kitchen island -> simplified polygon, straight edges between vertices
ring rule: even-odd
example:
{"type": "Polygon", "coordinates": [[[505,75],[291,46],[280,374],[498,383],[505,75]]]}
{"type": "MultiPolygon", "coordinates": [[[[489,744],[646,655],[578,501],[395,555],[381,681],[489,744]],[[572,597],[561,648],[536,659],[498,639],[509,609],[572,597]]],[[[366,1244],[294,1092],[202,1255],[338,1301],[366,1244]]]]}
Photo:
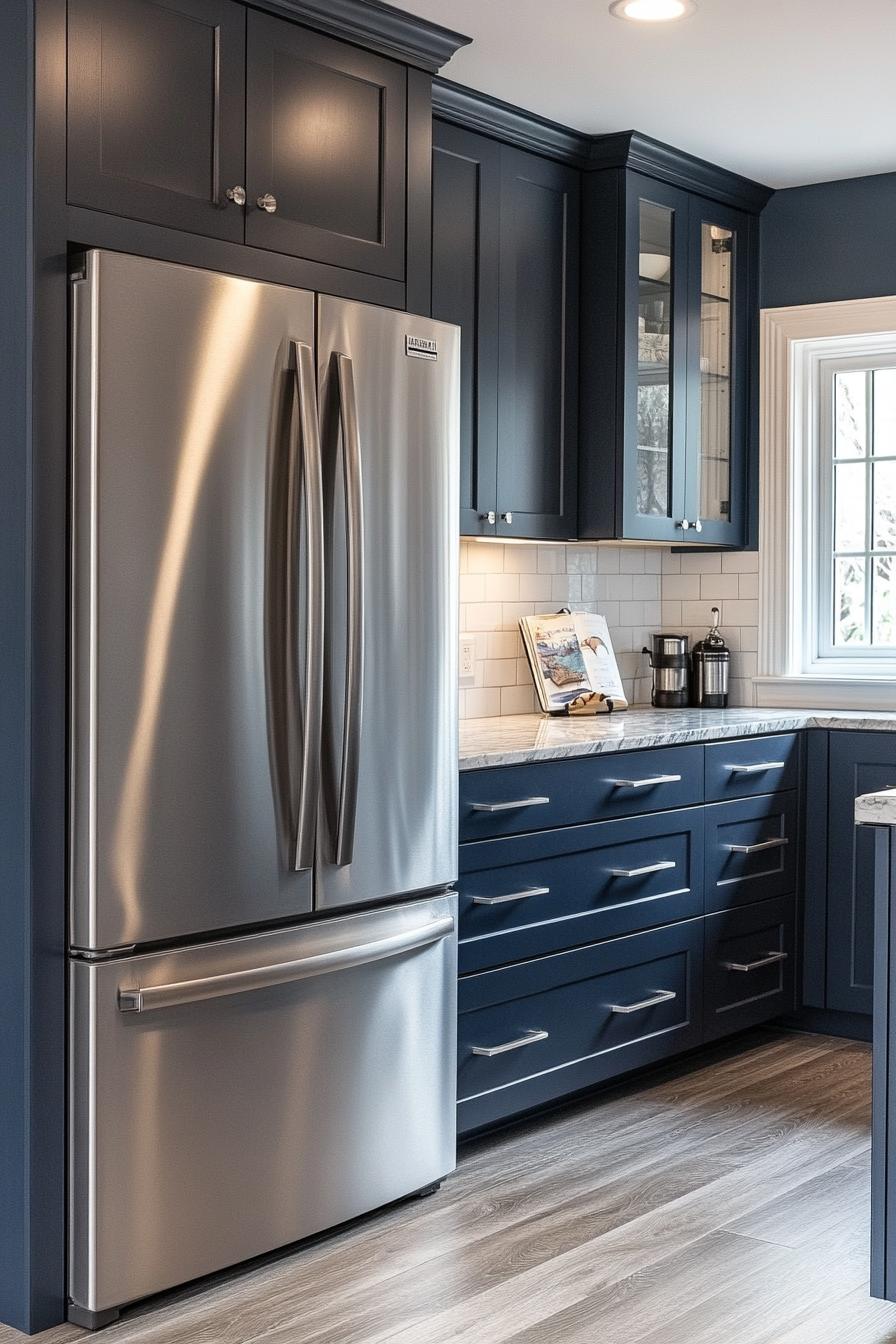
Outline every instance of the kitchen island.
{"type": "Polygon", "coordinates": [[[867,887],[874,906],[873,1108],[872,1135],[872,1232],[871,1295],[896,1301],[896,994],[892,991],[896,965],[896,920],[892,909],[896,885],[896,787],[860,795],[855,802],[855,821],[858,834],[870,840],[869,857],[860,874],[860,881],[867,887]]]}

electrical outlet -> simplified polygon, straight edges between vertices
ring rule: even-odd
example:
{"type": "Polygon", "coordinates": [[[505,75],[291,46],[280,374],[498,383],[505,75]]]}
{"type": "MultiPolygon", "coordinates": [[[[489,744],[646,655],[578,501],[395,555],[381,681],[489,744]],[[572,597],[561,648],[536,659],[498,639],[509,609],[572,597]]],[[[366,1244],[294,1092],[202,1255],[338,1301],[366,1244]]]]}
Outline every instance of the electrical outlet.
{"type": "Polygon", "coordinates": [[[472,636],[460,635],[459,684],[463,686],[473,686],[475,682],[475,640],[472,636]]]}

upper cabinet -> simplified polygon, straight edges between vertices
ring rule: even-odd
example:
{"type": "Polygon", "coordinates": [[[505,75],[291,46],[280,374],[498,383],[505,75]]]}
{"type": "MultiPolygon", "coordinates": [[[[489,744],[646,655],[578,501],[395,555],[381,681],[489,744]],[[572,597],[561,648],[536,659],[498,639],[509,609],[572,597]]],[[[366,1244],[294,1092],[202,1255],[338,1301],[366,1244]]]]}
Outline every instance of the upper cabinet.
{"type": "Polygon", "coordinates": [[[461,482],[461,530],[464,535],[566,540],[576,535],[579,210],[580,174],[573,168],[436,119],[433,134],[433,316],[459,324],[462,330],[461,482]]]}
{"type": "Polygon", "coordinates": [[[752,473],[751,387],[758,375],[754,354],[756,323],[756,214],[624,166],[587,171],[584,176],[579,535],[583,537],[740,547],[750,542],[752,473]]]}
{"type": "Polygon", "coordinates": [[[252,11],[248,12],[247,59],[246,187],[248,194],[245,241],[252,245],[396,279],[404,279],[405,249],[406,69],[401,65],[270,16],[252,11]]]}
{"type": "Polygon", "coordinates": [[[403,283],[411,266],[428,270],[429,214],[430,72],[466,39],[396,11],[348,0],[330,10],[318,0],[290,0],[297,17],[305,14],[321,32],[231,0],[68,0],[68,200],[72,205],[258,248],[403,283]],[[391,54],[356,45],[363,39],[391,54]],[[406,47],[408,63],[391,56],[406,47]]]}
{"type": "Polygon", "coordinates": [[[68,0],[68,198],[71,203],[159,225],[241,242],[244,234],[243,208],[227,196],[227,190],[243,186],[245,178],[245,8],[231,0],[68,0]]]}
{"type": "Polygon", "coordinates": [[[769,190],[632,132],[591,138],[440,79],[434,84],[432,314],[462,327],[461,534],[553,540],[571,538],[735,547],[751,544],[754,524],[757,297],[757,219],[769,190]]]}

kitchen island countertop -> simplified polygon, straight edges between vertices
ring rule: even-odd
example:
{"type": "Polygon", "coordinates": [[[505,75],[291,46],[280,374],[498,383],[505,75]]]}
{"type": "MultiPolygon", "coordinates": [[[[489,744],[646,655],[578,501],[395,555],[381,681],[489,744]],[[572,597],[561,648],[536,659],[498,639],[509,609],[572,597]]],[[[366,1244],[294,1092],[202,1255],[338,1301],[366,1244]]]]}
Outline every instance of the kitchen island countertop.
{"type": "MultiPolygon", "coordinates": [[[[469,770],[697,742],[705,742],[813,728],[896,732],[896,712],[817,709],[754,709],[750,708],[661,710],[643,707],[610,714],[554,718],[533,714],[462,720],[460,726],[460,769],[469,770]]],[[[885,807],[896,824],[896,790],[885,807]]]]}

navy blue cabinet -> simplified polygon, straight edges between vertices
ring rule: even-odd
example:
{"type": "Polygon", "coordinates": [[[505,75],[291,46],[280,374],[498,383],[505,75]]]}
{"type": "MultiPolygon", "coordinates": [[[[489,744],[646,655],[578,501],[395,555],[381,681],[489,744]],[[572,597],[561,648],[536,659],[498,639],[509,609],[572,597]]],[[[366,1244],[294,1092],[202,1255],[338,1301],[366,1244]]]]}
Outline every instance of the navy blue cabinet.
{"type": "Polygon", "coordinates": [[[896,786],[896,734],[834,731],[829,735],[829,790],[827,814],[826,1007],[833,1010],[866,1013],[872,1012],[874,963],[873,854],[873,830],[854,826],[854,799],[862,794],[896,786]]]}
{"type": "Polygon", "coordinates": [[[459,968],[462,974],[703,914],[703,808],[691,808],[462,845],[459,890],[460,927],[459,968]]]}
{"type": "Polygon", "coordinates": [[[462,326],[461,533],[535,539],[568,539],[576,536],[578,436],[579,173],[572,167],[435,119],[433,131],[432,315],[462,326]]]}
{"type": "Polygon", "coordinates": [[[667,927],[462,978],[459,987],[458,1095],[459,1132],[463,1133],[509,1115],[555,1099],[701,1042],[703,932],[701,920],[689,920],[667,927]]]}
{"type": "Polygon", "coordinates": [[[693,192],[623,165],[585,173],[583,188],[583,254],[579,537],[617,538],[739,547],[748,543],[752,518],[750,461],[754,435],[750,414],[750,380],[755,374],[753,339],[758,320],[756,215],[693,192]]]}
{"type": "Polygon", "coordinates": [[[463,1135],[699,1044],[793,1011],[797,970],[795,934],[799,858],[800,736],[792,733],[709,744],[692,744],[464,772],[460,787],[459,968],[459,1129],[463,1135]]]}
{"type": "Polygon", "coordinates": [[[794,900],[789,896],[736,908],[708,916],[705,922],[704,1038],[710,1040],[753,1025],[793,1010],[795,978],[794,900]]]}

